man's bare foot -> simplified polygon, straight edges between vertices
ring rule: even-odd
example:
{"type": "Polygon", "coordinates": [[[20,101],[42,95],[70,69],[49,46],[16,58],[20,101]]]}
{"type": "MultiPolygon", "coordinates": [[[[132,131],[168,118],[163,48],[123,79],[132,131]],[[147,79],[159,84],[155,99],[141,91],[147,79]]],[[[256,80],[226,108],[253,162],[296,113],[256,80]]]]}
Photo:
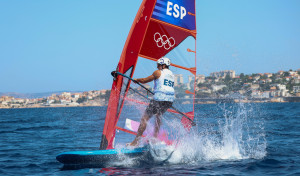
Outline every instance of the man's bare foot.
{"type": "MultiPolygon", "coordinates": [[[[132,146],[135,147],[139,145],[139,139],[141,138],[138,137],[134,139],[128,146],[132,146]]],[[[127,147],[127,144],[126,145],[127,147]]]]}
{"type": "Polygon", "coordinates": [[[134,141],[131,143],[129,143],[129,146],[134,146],[134,147],[138,145],[138,143],[134,141]]]}
{"type": "Polygon", "coordinates": [[[137,147],[138,145],[138,141],[134,140],[133,142],[129,143],[126,144],[126,147],[137,147]]]}

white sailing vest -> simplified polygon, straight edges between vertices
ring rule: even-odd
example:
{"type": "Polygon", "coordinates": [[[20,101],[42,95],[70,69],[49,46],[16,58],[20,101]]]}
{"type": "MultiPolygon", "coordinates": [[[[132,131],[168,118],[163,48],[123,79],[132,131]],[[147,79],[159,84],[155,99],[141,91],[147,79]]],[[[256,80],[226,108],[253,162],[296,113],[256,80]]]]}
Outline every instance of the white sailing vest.
{"type": "Polygon", "coordinates": [[[153,99],[157,101],[168,101],[173,102],[175,98],[174,85],[174,76],[172,72],[168,69],[162,69],[161,71],[161,75],[158,79],[154,80],[154,97],[153,99]]]}

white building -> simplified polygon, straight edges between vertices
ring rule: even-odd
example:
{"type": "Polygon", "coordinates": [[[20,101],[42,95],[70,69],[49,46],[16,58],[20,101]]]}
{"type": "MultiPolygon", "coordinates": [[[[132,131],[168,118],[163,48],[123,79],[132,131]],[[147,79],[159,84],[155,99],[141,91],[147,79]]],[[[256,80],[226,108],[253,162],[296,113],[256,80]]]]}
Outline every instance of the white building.
{"type": "Polygon", "coordinates": [[[254,76],[253,79],[257,81],[260,79],[260,75],[256,75],[258,76],[254,76]]]}
{"type": "Polygon", "coordinates": [[[63,92],[61,95],[64,97],[71,97],[71,93],[69,92],[63,92]]]}
{"type": "Polygon", "coordinates": [[[194,88],[195,76],[193,75],[189,75],[188,78],[187,89],[193,89],[194,88]]]}
{"type": "Polygon", "coordinates": [[[277,87],[279,90],[286,90],[286,85],[284,85],[278,84],[277,87]]]}
{"type": "Polygon", "coordinates": [[[300,93],[300,86],[293,86],[293,92],[296,93],[300,93]]]}
{"type": "Polygon", "coordinates": [[[253,92],[252,90],[251,97],[254,98],[261,98],[261,92],[259,91],[254,90],[253,92]]]}
{"type": "Polygon", "coordinates": [[[266,92],[262,92],[261,97],[264,98],[270,98],[270,91],[264,91],[266,92]]]}
{"type": "Polygon", "coordinates": [[[233,70],[227,70],[223,71],[210,73],[210,76],[212,77],[221,78],[225,78],[228,74],[230,77],[231,78],[235,78],[235,71],[233,70]]]}
{"type": "Polygon", "coordinates": [[[224,88],[225,87],[227,86],[225,85],[212,85],[212,90],[215,92],[224,88]]]}
{"type": "Polygon", "coordinates": [[[205,81],[205,75],[200,75],[200,74],[196,76],[196,82],[197,84],[202,83],[206,82],[205,81]]]}
{"type": "Polygon", "coordinates": [[[297,71],[289,71],[289,75],[291,76],[295,76],[298,75],[297,71]]]}
{"type": "Polygon", "coordinates": [[[174,77],[175,77],[174,84],[176,86],[181,85],[179,84],[183,84],[183,75],[181,74],[175,74],[174,77]]]}
{"type": "Polygon", "coordinates": [[[272,77],[274,75],[271,73],[264,73],[264,75],[268,78],[272,77]]]}
{"type": "Polygon", "coordinates": [[[253,84],[252,86],[251,84],[251,89],[254,90],[259,89],[260,88],[259,84],[253,84]]]}

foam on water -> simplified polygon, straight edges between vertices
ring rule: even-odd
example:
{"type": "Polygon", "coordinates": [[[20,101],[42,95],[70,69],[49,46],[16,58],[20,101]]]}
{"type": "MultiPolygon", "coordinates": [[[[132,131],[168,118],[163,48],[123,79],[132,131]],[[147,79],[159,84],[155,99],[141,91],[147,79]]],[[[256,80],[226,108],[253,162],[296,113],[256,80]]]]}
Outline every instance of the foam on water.
{"type": "Polygon", "coordinates": [[[115,166],[131,167],[136,165],[137,163],[136,159],[138,158],[129,157],[124,154],[121,153],[121,149],[125,148],[127,146],[123,144],[117,144],[116,146],[116,150],[119,151],[117,156],[118,156],[117,160],[112,163],[109,164],[115,166]]]}

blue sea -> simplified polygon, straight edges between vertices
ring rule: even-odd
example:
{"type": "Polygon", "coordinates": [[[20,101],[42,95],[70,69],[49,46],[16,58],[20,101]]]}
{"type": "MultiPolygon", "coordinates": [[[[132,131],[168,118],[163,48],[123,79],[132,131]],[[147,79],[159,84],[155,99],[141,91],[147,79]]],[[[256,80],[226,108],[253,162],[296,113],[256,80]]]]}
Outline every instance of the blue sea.
{"type": "MultiPolygon", "coordinates": [[[[133,162],[116,163],[104,168],[88,168],[66,169],[55,159],[58,154],[66,151],[83,150],[98,150],[107,107],[83,107],[61,108],[13,109],[0,109],[0,175],[300,175],[300,103],[269,103],[259,104],[225,104],[195,105],[196,114],[195,119],[197,126],[192,128],[189,134],[182,137],[178,148],[168,162],[154,164],[146,162],[137,164],[133,162]]],[[[122,142],[129,142],[133,139],[119,132],[119,136],[122,142]]],[[[163,123],[168,123],[168,119],[164,118],[163,123]]]]}

